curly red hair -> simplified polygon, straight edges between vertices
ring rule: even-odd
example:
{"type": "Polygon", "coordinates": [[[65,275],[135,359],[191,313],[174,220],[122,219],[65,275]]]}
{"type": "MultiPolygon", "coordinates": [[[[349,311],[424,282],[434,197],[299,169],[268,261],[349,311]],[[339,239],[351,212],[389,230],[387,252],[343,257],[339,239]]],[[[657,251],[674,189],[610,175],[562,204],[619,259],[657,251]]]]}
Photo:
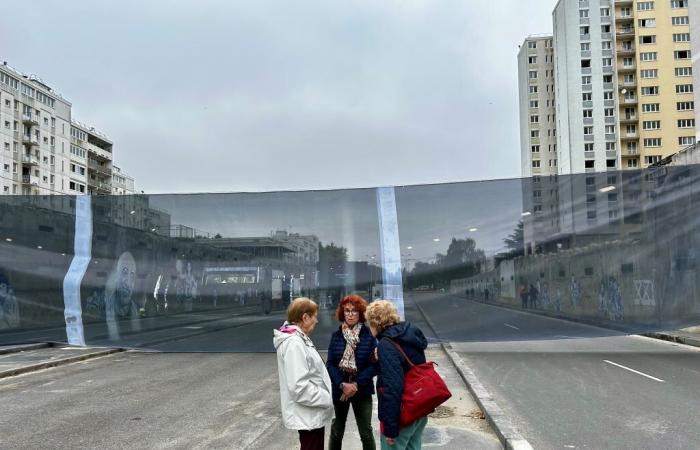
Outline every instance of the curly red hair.
{"type": "Polygon", "coordinates": [[[368,303],[365,299],[360,296],[355,294],[351,294],[343,298],[339,304],[336,311],[336,317],[339,322],[345,322],[344,307],[349,304],[352,304],[359,313],[359,322],[364,324],[365,320],[365,313],[368,303]]]}

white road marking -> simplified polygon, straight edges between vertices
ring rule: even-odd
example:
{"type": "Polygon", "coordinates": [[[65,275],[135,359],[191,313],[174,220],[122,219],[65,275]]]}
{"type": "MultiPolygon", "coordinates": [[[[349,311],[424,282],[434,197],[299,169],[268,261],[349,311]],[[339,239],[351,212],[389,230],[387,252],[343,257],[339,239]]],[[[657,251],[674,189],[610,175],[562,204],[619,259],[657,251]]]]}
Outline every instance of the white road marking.
{"type": "Polygon", "coordinates": [[[503,324],[508,327],[516,330],[520,330],[519,328],[513,325],[506,323],[503,324]]]}
{"type": "Polygon", "coordinates": [[[201,326],[186,326],[182,328],[186,329],[203,329],[203,327],[201,326]]]}
{"type": "Polygon", "coordinates": [[[665,381],[661,379],[652,376],[638,371],[622,365],[616,363],[608,360],[604,360],[604,362],[615,366],[629,371],[645,377],[661,383],[665,383],[665,381]]]}

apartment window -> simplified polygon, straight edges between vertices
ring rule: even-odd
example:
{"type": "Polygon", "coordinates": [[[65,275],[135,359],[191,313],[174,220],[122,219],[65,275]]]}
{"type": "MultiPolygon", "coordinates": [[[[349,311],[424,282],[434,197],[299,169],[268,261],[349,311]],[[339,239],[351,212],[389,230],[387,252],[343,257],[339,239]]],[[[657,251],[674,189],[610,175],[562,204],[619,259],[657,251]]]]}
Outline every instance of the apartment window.
{"type": "Polygon", "coordinates": [[[692,67],[678,67],[674,69],[675,76],[680,77],[687,77],[692,76],[692,67]]]}
{"type": "Polygon", "coordinates": [[[592,77],[590,76],[582,76],[582,85],[587,85],[591,84],[592,77]]]}
{"type": "Polygon", "coordinates": [[[594,144],[592,143],[585,143],[584,146],[584,151],[587,152],[593,152],[594,150],[594,144]]]}
{"type": "Polygon", "coordinates": [[[592,109],[584,109],[583,112],[583,118],[592,118],[592,113],[593,113],[592,109]]]}
{"type": "Polygon", "coordinates": [[[604,112],[605,117],[614,117],[614,108],[606,108],[605,107],[604,112]]]}
{"type": "Polygon", "coordinates": [[[603,25],[601,25],[601,33],[610,33],[611,31],[611,25],[607,24],[603,25]]]}
{"type": "Polygon", "coordinates": [[[589,16],[589,10],[587,9],[581,9],[580,11],[579,9],[579,14],[580,18],[588,18],[589,16]]]}
{"type": "Polygon", "coordinates": [[[603,75],[603,83],[611,83],[613,82],[613,78],[612,75],[603,75]]]}
{"type": "Polygon", "coordinates": [[[682,136],[678,138],[679,145],[691,145],[695,144],[695,136],[682,136]]]}
{"type": "Polygon", "coordinates": [[[585,126],[587,127],[583,127],[583,134],[586,135],[592,135],[593,133],[593,127],[591,126],[585,126]]]}
{"type": "Polygon", "coordinates": [[[591,61],[588,59],[584,59],[582,60],[581,61],[581,68],[590,68],[591,66],[591,61]]]}
{"type": "Polygon", "coordinates": [[[659,94],[659,87],[657,86],[648,86],[644,87],[641,87],[641,95],[646,96],[660,95],[659,94]]]}
{"type": "Polygon", "coordinates": [[[634,75],[635,74],[624,74],[623,78],[623,82],[626,83],[634,83],[635,80],[634,75]]]}
{"type": "Polygon", "coordinates": [[[640,11],[645,11],[654,10],[654,1],[643,1],[637,3],[637,10],[640,11]]]}
{"type": "MultiPolygon", "coordinates": [[[[606,162],[606,167],[609,168],[615,168],[616,166],[616,160],[614,159],[607,159],[606,162]]],[[[609,195],[610,197],[610,194],[609,195]]]]}
{"type": "Polygon", "coordinates": [[[590,32],[590,27],[588,26],[584,26],[580,27],[580,35],[583,36],[588,35],[590,32]]]}
{"type": "Polygon", "coordinates": [[[621,15],[620,13],[621,17],[631,17],[632,15],[631,8],[627,7],[623,7],[620,9],[621,15]]]}
{"type": "Polygon", "coordinates": [[[530,108],[538,108],[538,107],[539,104],[537,100],[531,100],[530,103],[530,108]]]}
{"type": "Polygon", "coordinates": [[[606,151],[612,151],[616,150],[616,143],[614,142],[606,142],[606,151]]]}
{"type": "Polygon", "coordinates": [[[532,146],[531,147],[531,152],[535,153],[539,153],[540,151],[540,145],[534,145],[532,146]]]}
{"type": "Polygon", "coordinates": [[[538,75],[538,72],[535,70],[530,70],[529,73],[529,79],[537,79],[538,75]]]}
{"type": "Polygon", "coordinates": [[[530,118],[530,122],[533,123],[538,123],[539,121],[539,116],[537,115],[531,115],[530,118]]]}
{"type": "Polygon", "coordinates": [[[655,44],[656,42],[656,36],[654,35],[648,35],[646,36],[640,36],[639,39],[639,43],[642,44],[655,44]]]}
{"type": "Polygon", "coordinates": [[[657,59],[657,52],[641,52],[640,55],[640,60],[643,61],[656,61],[657,59]]]}
{"type": "Polygon", "coordinates": [[[689,25],[689,17],[687,16],[680,16],[676,17],[672,17],[672,25],[676,26],[683,25],[689,25]]]}
{"type": "Polygon", "coordinates": [[[652,148],[657,147],[661,147],[661,138],[644,138],[643,143],[644,147],[652,148]]]}
{"type": "Polygon", "coordinates": [[[608,7],[604,7],[606,8],[600,8],[600,16],[603,17],[609,17],[610,15],[610,8],[608,7]]]}
{"type": "Polygon", "coordinates": [[[528,57],[528,63],[531,64],[536,64],[537,60],[537,57],[535,56],[532,56],[528,57]]]}
{"type": "Polygon", "coordinates": [[[603,94],[603,99],[606,100],[613,100],[613,92],[611,91],[604,91],[603,94]]]}
{"type": "Polygon", "coordinates": [[[533,49],[537,48],[537,44],[536,41],[529,41],[528,44],[528,48],[533,49]]]}
{"type": "Polygon", "coordinates": [[[584,165],[585,163],[585,168],[589,169],[593,169],[595,167],[594,164],[594,160],[585,160],[584,165]]]}
{"type": "Polygon", "coordinates": [[[651,156],[646,156],[645,159],[646,164],[653,164],[657,162],[661,159],[661,156],[659,155],[649,155],[651,156]]]}
{"type": "Polygon", "coordinates": [[[638,26],[641,28],[651,28],[656,27],[656,22],[654,18],[647,18],[645,19],[639,19],[638,22],[638,26]]]}
{"type": "Polygon", "coordinates": [[[602,61],[602,66],[605,67],[611,67],[612,65],[612,58],[603,58],[602,61]]]}
{"type": "Polygon", "coordinates": [[[592,93],[588,92],[582,94],[582,99],[584,102],[587,101],[592,101],[592,93]]]}
{"type": "Polygon", "coordinates": [[[534,85],[535,86],[529,86],[529,93],[538,93],[538,86],[534,85]]]}
{"type": "Polygon", "coordinates": [[[540,132],[540,130],[531,130],[530,134],[531,136],[531,138],[539,138],[540,132]]]}
{"type": "Polygon", "coordinates": [[[606,125],[605,128],[605,134],[614,134],[615,132],[615,125],[606,125]]]}
{"type": "Polygon", "coordinates": [[[678,60],[683,59],[690,59],[691,55],[691,54],[690,50],[676,50],[678,51],[674,51],[674,59],[678,60]]]}
{"type": "Polygon", "coordinates": [[[628,142],[627,144],[627,148],[628,152],[632,153],[636,153],[637,149],[637,142],[628,142]]]}
{"type": "Polygon", "coordinates": [[[658,76],[658,69],[644,69],[640,70],[640,77],[643,79],[650,79],[657,78],[658,76]]]}
{"type": "Polygon", "coordinates": [[[659,103],[650,103],[648,104],[642,104],[642,111],[646,113],[659,112],[660,108],[659,103]]]}
{"type": "Polygon", "coordinates": [[[532,167],[535,168],[539,168],[540,166],[540,161],[538,160],[533,160],[532,163],[532,167]]]}
{"type": "Polygon", "coordinates": [[[610,50],[612,49],[612,45],[611,41],[607,41],[607,40],[601,42],[601,49],[604,50],[610,50]]]}
{"type": "Polygon", "coordinates": [[[692,101],[686,101],[684,102],[677,102],[677,111],[689,111],[694,109],[694,102],[692,101]]]}
{"type": "Polygon", "coordinates": [[[683,8],[687,8],[688,6],[688,1],[690,0],[671,0],[671,8],[674,9],[683,8]]]}
{"type": "Polygon", "coordinates": [[[636,159],[631,159],[627,160],[627,167],[630,168],[637,168],[638,166],[638,160],[636,159]]]}
{"type": "Polygon", "coordinates": [[[691,128],[695,127],[695,119],[681,119],[677,120],[678,128],[691,128]]]}
{"type": "Polygon", "coordinates": [[[690,42],[690,33],[674,33],[673,36],[673,41],[674,43],[683,42],[690,42]]]}
{"type": "Polygon", "coordinates": [[[643,130],[657,130],[661,128],[661,121],[659,120],[655,120],[653,121],[644,121],[642,122],[642,126],[643,130]]]}

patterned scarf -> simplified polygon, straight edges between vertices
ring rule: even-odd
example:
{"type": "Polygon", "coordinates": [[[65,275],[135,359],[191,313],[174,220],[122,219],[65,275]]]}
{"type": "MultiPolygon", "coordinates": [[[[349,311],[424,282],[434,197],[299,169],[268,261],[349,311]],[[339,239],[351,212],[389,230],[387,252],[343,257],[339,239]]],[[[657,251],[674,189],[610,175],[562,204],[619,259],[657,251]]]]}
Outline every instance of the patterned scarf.
{"type": "Polygon", "coordinates": [[[339,364],[339,368],[347,372],[353,373],[357,373],[357,368],[355,356],[355,349],[360,340],[359,338],[360,330],[363,324],[359,323],[350,328],[345,322],[342,325],[342,330],[346,345],[342,358],[339,364]]]}

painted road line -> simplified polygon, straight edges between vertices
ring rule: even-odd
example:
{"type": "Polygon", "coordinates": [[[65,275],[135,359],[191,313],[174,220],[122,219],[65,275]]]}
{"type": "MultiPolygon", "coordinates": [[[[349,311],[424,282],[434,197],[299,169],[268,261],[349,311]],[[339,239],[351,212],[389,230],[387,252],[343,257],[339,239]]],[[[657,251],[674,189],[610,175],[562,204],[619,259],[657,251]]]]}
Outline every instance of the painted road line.
{"type": "Polygon", "coordinates": [[[519,328],[513,325],[506,323],[503,324],[508,327],[516,330],[520,330],[519,328]]]}
{"type": "Polygon", "coordinates": [[[203,329],[203,327],[201,326],[186,326],[182,328],[186,329],[203,329]]]}
{"type": "Polygon", "coordinates": [[[661,383],[665,383],[665,381],[661,379],[652,376],[638,371],[622,365],[616,363],[608,360],[604,360],[604,362],[615,366],[634,373],[645,377],[661,383]]]}

